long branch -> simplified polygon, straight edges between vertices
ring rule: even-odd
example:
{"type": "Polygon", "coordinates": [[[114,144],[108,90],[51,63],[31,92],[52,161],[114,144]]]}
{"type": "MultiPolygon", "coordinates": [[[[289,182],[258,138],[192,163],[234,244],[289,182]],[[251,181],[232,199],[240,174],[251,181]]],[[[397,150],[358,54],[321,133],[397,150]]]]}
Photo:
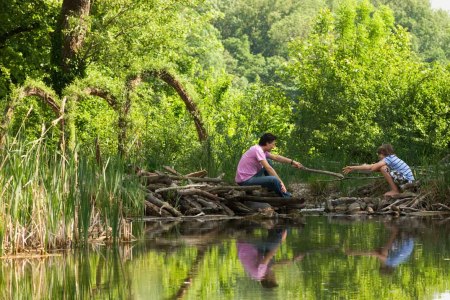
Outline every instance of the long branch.
{"type": "Polygon", "coordinates": [[[207,132],[204,125],[203,121],[202,121],[200,112],[197,106],[183,86],[179,80],[178,80],[171,74],[165,70],[158,70],[154,71],[150,71],[149,73],[159,78],[168,84],[175,89],[178,94],[185,104],[188,111],[192,117],[194,121],[198,135],[200,141],[205,141],[207,138],[207,132]]]}

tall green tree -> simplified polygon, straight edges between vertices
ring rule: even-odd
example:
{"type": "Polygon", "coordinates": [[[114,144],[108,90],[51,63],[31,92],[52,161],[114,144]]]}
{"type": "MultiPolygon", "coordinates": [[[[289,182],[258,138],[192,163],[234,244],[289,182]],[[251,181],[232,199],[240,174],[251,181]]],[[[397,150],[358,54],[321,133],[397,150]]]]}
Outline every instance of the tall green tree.
{"type": "Polygon", "coordinates": [[[424,63],[411,51],[410,36],[403,28],[395,26],[393,14],[390,9],[384,6],[376,9],[367,1],[344,1],[333,14],[329,9],[319,15],[313,31],[307,40],[295,41],[291,46],[291,57],[288,72],[297,89],[295,134],[298,138],[296,144],[308,154],[345,153],[354,156],[369,158],[375,147],[385,141],[407,148],[413,145],[415,150],[443,151],[449,142],[444,130],[448,127],[448,99],[446,86],[424,75],[442,71],[424,63]],[[429,112],[442,105],[439,116],[431,116],[429,112]],[[423,128],[433,129],[433,134],[423,128]]]}

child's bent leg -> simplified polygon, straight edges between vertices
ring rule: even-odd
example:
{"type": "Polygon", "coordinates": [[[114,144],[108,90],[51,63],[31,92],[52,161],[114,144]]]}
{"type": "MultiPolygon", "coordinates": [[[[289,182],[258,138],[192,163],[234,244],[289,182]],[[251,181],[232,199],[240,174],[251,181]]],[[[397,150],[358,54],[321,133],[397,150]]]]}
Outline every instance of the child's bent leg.
{"type": "Polygon", "coordinates": [[[390,196],[395,195],[400,193],[400,191],[389,172],[389,169],[385,166],[381,168],[380,171],[388,183],[390,187],[391,190],[383,195],[387,196],[390,196]]]}

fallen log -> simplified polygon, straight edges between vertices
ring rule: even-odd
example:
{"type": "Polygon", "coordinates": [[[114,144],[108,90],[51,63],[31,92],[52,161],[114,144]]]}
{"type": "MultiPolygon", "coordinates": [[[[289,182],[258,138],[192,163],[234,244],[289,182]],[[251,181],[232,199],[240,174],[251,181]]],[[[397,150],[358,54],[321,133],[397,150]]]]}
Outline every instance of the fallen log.
{"type": "Polygon", "coordinates": [[[164,192],[175,190],[187,189],[194,188],[207,187],[207,185],[205,184],[191,184],[193,185],[180,186],[176,186],[170,187],[160,188],[156,190],[155,189],[155,193],[159,193],[164,192]]]}
{"type": "Polygon", "coordinates": [[[417,181],[415,181],[411,183],[407,183],[400,186],[401,190],[408,190],[415,189],[419,187],[420,187],[421,183],[418,179],[417,181]]]}
{"type": "Polygon", "coordinates": [[[216,178],[211,178],[205,177],[201,178],[197,177],[177,176],[173,175],[169,175],[167,176],[171,179],[178,180],[190,180],[193,182],[210,182],[221,183],[222,181],[222,179],[216,178]]]}
{"type": "Polygon", "coordinates": [[[260,190],[263,188],[262,187],[258,185],[252,186],[241,186],[235,185],[237,186],[215,186],[206,188],[207,191],[210,192],[220,193],[232,191],[234,190],[239,191],[251,191],[260,190]]]}
{"type": "Polygon", "coordinates": [[[441,203],[435,203],[437,204],[433,204],[432,206],[436,206],[436,207],[444,209],[450,211],[450,207],[448,207],[448,206],[441,203]]]}
{"type": "Polygon", "coordinates": [[[290,198],[278,197],[267,197],[251,196],[247,195],[245,196],[241,196],[228,198],[227,200],[232,201],[245,201],[260,202],[267,203],[274,206],[289,206],[298,204],[302,204],[306,201],[305,200],[304,198],[298,198],[294,197],[290,198]]]}
{"type": "Polygon", "coordinates": [[[416,208],[416,207],[432,193],[429,192],[427,193],[426,193],[422,195],[417,197],[411,201],[408,205],[410,207],[416,208]]]}
{"type": "Polygon", "coordinates": [[[169,185],[172,183],[171,177],[170,179],[169,176],[165,175],[161,175],[155,174],[157,175],[145,175],[141,177],[147,180],[147,184],[158,183],[163,183],[169,185]]]}
{"type": "Polygon", "coordinates": [[[220,203],[217,203],[225,212],[228,216],[235,216],[235,215],[234,211],[229,208],[228,206],[223,203],[219,202],[220,203]]]}
{"type": "Polygon", "coordinates": [[[231,202],[227,205],[231,207],[233,210],[233,211],[237,212],[241,214],[248,214],[253,213],[256,211],[252,209],[240,202],[234,201],[235,202],[229,201],[231,202]]]}
{"type": "Polygon", "coordinates": [[[213,202],[205,200],[199,197],[194,195],[193,197],[196,197],[196,201],[204,207],[206,208],[219,210],[220,208],[213,202]]]}
{"type": "Polygon", "coordinates": [[[224,198],[218,197],[219,196],[213,194],[206,191],[195,188],[189,188],[191,189],[183,190],[178,190],[178,194],[182,196],[193,195],[197,195],[202,196],[211,200],[219,202],[224,200],[224,198]]]}
{"type": "Polygon", "coordinates": [[[167,186],[167,184],[159,183],[150,183],[145,186],[147,190],[154,191],[161,188],[166,188],[167,186]]]}
{"type": "Polygon", "coordinates": [[[207,175],[207,171],[205,170],[202,170],[194,172],[184,175],[187,177],[203,177],[207,175]]]}
{"type": "Polygon", "coordinates": [[[395,199],[399,199],[415,197],[417,196],[417,194],[410,192],[403,192],[405,193],[401,193],[394,195],[385,197],[388,198],[395,199]]]}
{"type": "Polygon", "coordinates": [[[177,171],[171,167],[169,166],[163,166],[164,169],[170,173],[171,173],[177,176],[182,176],[182,174],[181,174],[177,171]]]}
{"type": "Polygon", "coordinates": [[[146,200],[144,203],[145,204],[146,214],[149,215],[167,217],[171,216],[173,215],[161,207],[158,206],[146,200]]]}
{"type": "Polygon", "coordinates": [[[199,203],[196,200],[193,196],[185,196],[184,199],[185,201],[189,202],[190,206],[191,205],[200,211],[204,210],[203,209],[203,206],[199,203]]]}
{"type": "Polygon", "coordinates": [[[160,207],[163,207],[174,216],[181,217],[183,214],[176,209],[167,202],[163,201],[159,199],[152,193],[148,193],[146,199],[148,201],[160,207]]]}
{"type": "Polygon", "coordinates": [[[380,210],[382,211],[386,211],[390,209],[390,208],[404,203],[412,199],[410,198],[402,198],[404,199],[399,199],[385,207],[380,210]]]}

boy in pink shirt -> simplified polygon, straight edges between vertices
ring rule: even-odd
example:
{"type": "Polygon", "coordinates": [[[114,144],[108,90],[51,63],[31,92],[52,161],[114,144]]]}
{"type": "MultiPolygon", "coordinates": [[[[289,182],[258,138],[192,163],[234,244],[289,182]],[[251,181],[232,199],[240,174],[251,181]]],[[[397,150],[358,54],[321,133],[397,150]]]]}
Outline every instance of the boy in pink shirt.
{"type": "Polygon", "coordinates": [[[255,145],[245,152],[241,158],[238,165],[235,179],[236,183],[243,186],[246,185],[260,185],[274,191],[283,197],[290,197],[290,194],[288,193],[284,184],[274,169],[269,163],[267,159],[269,159],[283,163],[288,163],[294,167],[299,169],[303,167],[300,163],[280,155],[271,154],[270,151],[276,147],[276,136],[270,133],[265,133],[260,139],[258,145],[255,145]]]}

